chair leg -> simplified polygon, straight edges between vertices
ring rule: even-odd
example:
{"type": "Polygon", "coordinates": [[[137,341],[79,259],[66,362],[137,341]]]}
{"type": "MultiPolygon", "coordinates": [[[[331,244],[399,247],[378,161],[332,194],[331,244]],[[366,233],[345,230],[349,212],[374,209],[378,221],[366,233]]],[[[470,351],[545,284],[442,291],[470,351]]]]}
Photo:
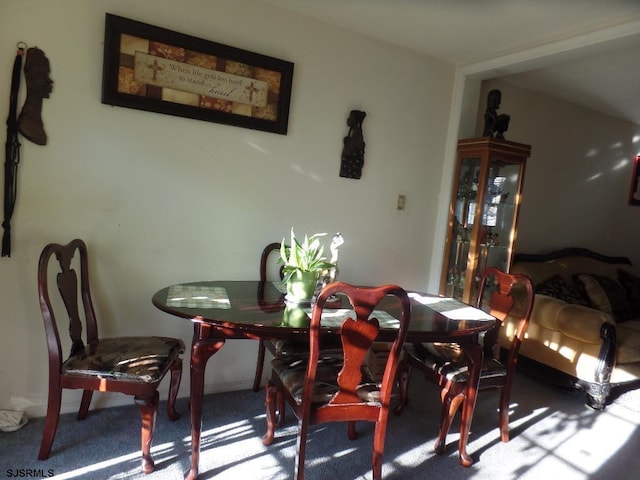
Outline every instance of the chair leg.
{"type": "Polygon", "coordinates": [[[347,433],[349,440],[355,440],[358,438],[358,434],[356,428],[356,422],[354,421],[348,421],[347,424],[347,433]]]}
{"type": "Polygon", "coordinates": [[[396,377],[398,392],[398,402],[393,410],[395,415],[400,415],[409,402],[408,396],[409,382],[411,374],[411,367],[407,362],[402,362],[398,367],[396,377]]]}
{"type": "Polygon", "coordinates": [[[277,416],[276,412],[278,400],[277,397],[280,395],[278,387],[276,386],[269,380],[265,388],[265,403],[267,426],[267,430],[262,438],[263,445],[267,446],[273,443],[275,434],[275,430],[277,423],[277,416]]]}
{"type": "Polygon", "coordinates": [[[265,354],[265,349],[264,340],[259,340],[258,350],[256,368],[253,385],[253,391],[255,392],[259,391],[261,382],[264,364],[265,354]]]}
{"type": "Polygon", "coordinates": [[[307,440],[308,423],[303,421],[299,421],[299,432],[297,440],[296,460],[295,469],[295,474],[294,478],[297,480],[304,480],[304,469],[306,452],[307,440]]]}
{"type": "Polygon", "coordinates": [[[82,420],[86,419],[90,406],[93,394],[93,390],[84,390],[83,393],[79,410],[77,416],[77,420],[82,420]]]}
{"type": "Polygon", "coordinates": [[[276,421],[276,426],[279,427],[283,426],[285,422],[285,403],[284,394],[281,389],[277,389],[277,395],[276,399],[277,401],[276,406],[277,404],[276,421]]]}
{"type": "Polygon", "coordinates": [[[372,472],[373,480],[381,480],[382,478],[383,453],[384,449],[387,424],[388,418],[388,413],[381,416],[380,421],[375,424],[373,447],[372,472]]]}
{"type": "Polygon", "coordinates": [[[510,385],[505,385],[502,389],[500,398],[499,415],[499,426],[501,438],[501,442],[508,442],[510,438],[509,431],[509,414],[510,392],[510,385]]]}
{"type": "Polygon", "coordinates": [[[47,412],[44,424],[42,441],[38,455],[38,460],[44,460],[49,458],[52,446],[58,426],[61,403],[62,392],[60,388],[50,388],[48,398],[48,403],[47,412]]]}
{"type": "Polygon", "coordinates": [[[170,386],[168,395],[167,412],[169,419],[173,421],[177,420],[180,416],[175,407],[175,404],[181,380],[183,368],[183,363],[181,358],[176,358],[172,364],[170,370],[170,386]]]}
{"type": "Polygon", "coordinates": [[[147,398],[137,397],[134,400],[141,413],[142,424],[141,433],[142,465],[142,469],[145,474],[153,472],[155,465],[150,452],[153,439],[157,410],[159,399],[159,395],[156,390],[153,395],[147,398]]]}
{"type": "Polygon", "coordinates": [[[458,387],[458,383],[446,386],[442,389],[441,394],[442,407],[441,412],[441,419],[439,431],[434,447],[435,452],[438,454],[444,454],[446,447],[446,438],[456,412],[464,398],[464,393],[458,387]]]}

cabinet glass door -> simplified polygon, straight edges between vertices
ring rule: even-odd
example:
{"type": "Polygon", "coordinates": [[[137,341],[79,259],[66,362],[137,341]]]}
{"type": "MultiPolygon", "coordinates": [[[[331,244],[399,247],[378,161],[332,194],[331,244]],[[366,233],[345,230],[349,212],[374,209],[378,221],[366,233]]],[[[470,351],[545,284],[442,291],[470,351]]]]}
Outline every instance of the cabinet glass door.
{"type": "MultiPolygon", "coordinates": [[[[522,165],[491,159],[489,165],[486,187],[484,193],[482,209],[482,219],[478,239],[478,261],[474,277],[476,284],[485,268],[494,266],[504,271],[509,271],[510,251],[514,238],[519,185],[522,165]]],[[[475,295],[475,284],[473,291],[475,295]]]]}
{"type": "Polygon", "coordinates": [[[450,244],[447,284],[445,295],[460,298],[466,284],[467,262],[469,256],[470,242],[476,215],[477,207],[478,188],[480,184],[481,168],[481,158],[463,158],[460,163],[459,176],[456,183],[458,187],[453,214],[452,237],[450,244]]]}

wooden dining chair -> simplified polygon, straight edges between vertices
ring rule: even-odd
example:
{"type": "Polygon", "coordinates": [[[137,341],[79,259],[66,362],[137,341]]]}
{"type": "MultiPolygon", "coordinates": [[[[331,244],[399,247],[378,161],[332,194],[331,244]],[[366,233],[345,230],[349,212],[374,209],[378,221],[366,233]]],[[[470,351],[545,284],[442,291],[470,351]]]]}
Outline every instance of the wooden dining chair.
{"type": "Polygon", "coordinates": [[[272,372],[266,388],[267,430],[263,438],[263,445],[270,445],[274,440],[276,426],[280,425],[286,401],[298,419],[299,427],[295,471],[295,479],[303,480],[307,436],[310,425],[331,422],[348,422],[347,436],[352,440],[357,437],[355,421],[375,422],[372,468],[374,480],[381,479],[382,461],[390,399],[399,358],[406,337],[410,315],[410,305],[408,295],[402,288],[393,285],[365,288],[360,288],[341,282],[328,284],[320,293],[313,307],[310,328],[309,352],[305,355],[292,355],[277,357],[272,362],[272,372]],[[397,323],[396,335],[389,354],[381,383],[375,382],[367,368],[363,367],[366,354],[378,335],[379,325],[374,309],[387,294],[397,297],[402,313],[397,323]],[[322,350],[320,344],[320,327],[328,321],[323,315],[328,298],[338,294],[347,298],[353,311],[341,324],[339,330],[342,346],[342,354],[329,354],[322,350]]]}
{"type": "MultiPolygon", "coordinates": [[[[263,250],[261,256],[259,270],[261,291],[258,292],[258,301],[261,306],[267,301],[264,298],[264,283],[268,278],[268,271],[270,263],[269,259],[272,253],[279,253],[281,245],[278,241],[267,245],[263,250]]],[[[259,391],[261,383],[264,366],[265,353],[267,349],[272,355],[276,356],[276,343],[268,339],[259,339],[255,376],[254,374],[253,391],[255,392],[259,391]]],[[[277,300],[277,306],[284,306],[284,295],[277,300]]],[[[283,267],[281,267],[278,272],[280,281],[283,279],[283,267]]]]}
{"type": "Polygon", "coordinates": [[[49,381],[48,404],[38,459],[43,460],[49,458],[58,424],[63,389],[82,389],[83,393],[77,419],[86,419],[94,391],[123,393],[134,397],[134,401],[140,410],[142,423],[141,432],[142,467],[144,474],[154,471],[154,462],[150,452],[159,400],[158,387],[165,374],[170,370],[171,376],[168,399],[168,415],[171,420],[177,419],[179,415],[175,409],[175,402],[181,380],[182,366],[181,355],[186,347],[181,339],[156,336],[134,336],[111,338],[100,338],[90,290],[87,247],[81,239],[75,239],[66,245],[48,244],[41,253],[38,266],[38,286],[40,305],[45,327],[49,362],[49,381]],[[70,352],[68,358],[63,358],[63,345],[58,323],[66,316],[69,322],[67,327],[70,337],[70,352]],[[56,290],[50,288],[50,284],[57,284],[58,295],[51,295],[56,290]]]}
{"type": "MultiPolygon", "coordinates": [[[[498,325],[486,333],[483,342],[484,357],[478,389],[501,388],[499,408],[499,426],[502,442],[508,442],[509,436],[508,418],[510,398],[516,367],[518,351],[524,338],[533,306],[534,292],[531,279],[527,275],[505,273],[494,267],[490,267],[481,274],[475,307],[486,310],[499,321],[498,325]],[[499,328],[509,315],[517,319],[515,332],[507,332],[512,340],[504,361],[501,361],[497,341],[499,328]]],[[[413,368],[418,369],[441,387],[441,422],[438,436],[434,448],[437,453],[444,453],[446,445],[446,438],[456,411],[464,399],[468,370],[466,359],[459,345],[448,343],[417,344],[405,346],[405,355],[399,372],[400,398],[396,413],[400,413],[408,401],[409,377],[413,368]]]]}

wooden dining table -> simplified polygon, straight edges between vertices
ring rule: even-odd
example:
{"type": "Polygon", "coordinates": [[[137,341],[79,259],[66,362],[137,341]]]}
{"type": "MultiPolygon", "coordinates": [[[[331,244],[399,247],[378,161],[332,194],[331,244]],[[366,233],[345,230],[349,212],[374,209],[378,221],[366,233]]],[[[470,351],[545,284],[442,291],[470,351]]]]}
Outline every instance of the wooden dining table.
{"type": "MultiPolygon", "coordinates": [[[[153,295],[152,302],[157,308],[171,315],[189,320],[194,327],[190,358],[190,405],[192,448],[190,469],[184,477],[190,480],[198,478],[202,420],[202,408],[205,370],[208,360],[223,347],[227,339],[300,339],[308,336],[311,305],[287,305],[281,287],[271,282],[251,281],[205,281],[173,285],[161,289],[153,295]]],[[[418,292],[408,292],[411,300],[411,318],[407,342],[454,342],[460,345],[469,362],[469,374],[463,406],[459,446],[460,462],[467,467],[474,462],[466,450],[467,442],[477,394],[477,389],[483,354],[479,341],[480,334],[494,327],[496,320],[485,312],[452,299],[418,292]]],[[[376,309],[380,323],[379,341],[392,340],[400,313],[397,303],[390,298],[382,301],[376,309]]],[[[322,335],[339,335],[340,322],[325,322],[323,317],[322,335]]],[[[348,311],[351,306],[337,299],[332,308],[348,311]]]]}

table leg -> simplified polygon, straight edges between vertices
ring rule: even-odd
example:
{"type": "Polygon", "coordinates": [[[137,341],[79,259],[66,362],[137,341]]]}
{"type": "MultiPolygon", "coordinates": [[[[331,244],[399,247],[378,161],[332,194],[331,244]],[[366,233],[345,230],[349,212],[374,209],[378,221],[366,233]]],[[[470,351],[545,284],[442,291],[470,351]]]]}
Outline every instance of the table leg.
{"type": "Polygon", "coordinates": [[[204,377],[206,365],[210,357],[223,347],[226,339],[210,325],[205,323],[195,323],[191,350],[190,369],[190,404],[191,426],[192,449],[191,460],[191,467],[185,478],[188,480],[197,480],[199,471],[199,459],[202,424],[202,406],[204,387],[204,377]]]}
{"type": "Polygon", "coordinates": [[[479,380],[483,359],[483,349],[477,342],[476,344],[464,346],[463,350],[468,359],[469,376],[467,382],[463,404],[459,444],[459,454],[460,462],[463,466],[467,467],[473,464],[473,460],[466,450],[471,424],[476,402],[479,380]]]}

